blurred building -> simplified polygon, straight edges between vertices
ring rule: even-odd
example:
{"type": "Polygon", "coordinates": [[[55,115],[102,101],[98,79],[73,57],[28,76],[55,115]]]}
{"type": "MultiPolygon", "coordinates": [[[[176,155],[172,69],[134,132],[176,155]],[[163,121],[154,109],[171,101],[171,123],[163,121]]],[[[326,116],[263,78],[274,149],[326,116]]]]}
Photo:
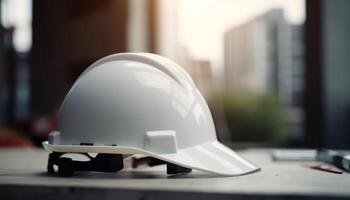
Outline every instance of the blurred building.
{"type": "Polygon", "coordinates": [[[293,105],[300,101],[302,90],[302,78],[304,58],[303,51],[303,42],[302,27],[297,25],[291,25],[285,20],[283,10],[279,9],[274,9],[240,26],[233,28],[225,33],[224,43],[225,65],[225,83],[227,88],[248,91],[258,93],[273,92],[277,94],[284,105],[293,105]]]}
{"type": "Polygon", "coordinates": [[[192,60],[190,68],[191,68],[190,74],[197,87],[200,91],[203,96],[205,97],[209,97],[209,96],[213,90],[213,85],[214,83],[212,70],[210,61],[206,60],[194,60],[196,59],[192,60]]]}
{"type": "Polygon", "coordinates": [[[302,103],[304,87],[305,87],[304,82],[305,59],[305,51],[304,30],[304,26],[300,25],[291,25],[291,29],[292,35],[291,34],[292,42],[292,58],[291,62],[292,72],[292,105],[298,107],[302,107],[302,103]]]}
{"type": "MultiPolygon", "coordinates": [[[[155,21],[157,27],[156,31],[155,46],[154,52],[158,54],[168,58],[172,60],[186,70],[189,74],[200,91],[204,97],[208,97],[213,91],[214,78],[213,73],[211,62],[207,59],[199,59],[194,57],[186,45],[181,43],[179,37],[180,37],[179,30],[179,15],[178,17],[179,9],[179,1],[175,0],[163,0],[158,2],[157,9],[155,14],[158,16],[155,21]]],[[[136,2],[140,4],[140,1],[136,2]]]]}
{"type": "Polygon", "coordinates": [[[208,97],[211,95],[215,88],[215,78],[213,72],[212,65],[210,61],[205,59],[200,59],[194,58],[185,46],[182,46],[178,45],[177,49],[181,50],[177,53],[176,61],[191,77],[199,90],[204,97],[208,97]]]}
{"type": "Polygon", "coordinates": [[[12,1],[6,1],[0,0],[1,13],[0,20],[1,23],[0,28],[0,124],[11,122],[16,119],[25,117],[28,113],[29,95],[29,68],[31,39],[30,41],[31,33],[31,16],[28,11],[30,10],[31,1],[20,2],[12,1]]]}
{"type": "Polygon", "coordinates": [[[17,71],[16,62],[16,57],[17,55],[14,49],[13,44],[13,28],[6,28],[0,25],[0,123],[8,122],[13,119],[15,115],[16,85],[16,75],[17,71]]]}
{"type": "Polygon", "coordinates": [[[31,111],[34,113],[50,113],[59,107],[64,97],[80,73],[88,66],[101,57],[111,54],[126,51],[127,47],[127,34],[128,4],[126,0],[115,1],[113,0],[94,0],[88,1],[78,0],[74,1],[64,0],[60,1],[38,0],[33,0],[33,27],[32,66],[30,78],[31,80],[31,111]]]}

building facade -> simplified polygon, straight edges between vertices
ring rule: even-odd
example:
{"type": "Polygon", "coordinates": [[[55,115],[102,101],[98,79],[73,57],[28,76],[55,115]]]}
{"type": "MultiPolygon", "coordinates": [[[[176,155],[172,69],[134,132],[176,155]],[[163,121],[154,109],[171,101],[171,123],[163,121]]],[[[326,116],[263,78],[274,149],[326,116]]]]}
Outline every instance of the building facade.
{"type": "Polygon", "coordinates": [[[298,25],[291,25],[285,20],[283,10],[279,9],[274,9],[239,26],[227,31],[224,38],[225,76],[225,84],[227,89],[241,90],[256,93],[264,93],[268,92],[277,94],[282,103],[286,105],[293,105],[300,101],[294,98],[301,98],[302,86],[303,50],[303,41],[302,26],[298,25]]]}

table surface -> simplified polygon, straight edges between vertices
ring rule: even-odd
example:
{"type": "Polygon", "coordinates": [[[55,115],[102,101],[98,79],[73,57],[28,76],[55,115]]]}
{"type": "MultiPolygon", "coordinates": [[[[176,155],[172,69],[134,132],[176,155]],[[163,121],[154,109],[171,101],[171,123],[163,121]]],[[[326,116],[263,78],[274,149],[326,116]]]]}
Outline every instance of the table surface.
{"type": "Polygon", "coordinates": [[[70,178],[65,178],[46,174],[46,166],[48,153],[41,149],[0,149],[0,199],[15,199],[24,197],[28,199],[72,199],[76,198],[95,199],[165,199],[200,199],[248,199],[278,199],[286,197],[296,199],[342,199],[350,198],[350,173],[336,174],[310,169],[306,165],[313,162],[276,162],[271,160],[270,149],[253,149],[238,151],[239,154],[261,167],[259,172],[237,177],[217,177],[197,172],[186,175],[176,176],[167,176],[165,170],[162,166],[135,170],[124,170],[118,173],[81,172],[70,178]]]}

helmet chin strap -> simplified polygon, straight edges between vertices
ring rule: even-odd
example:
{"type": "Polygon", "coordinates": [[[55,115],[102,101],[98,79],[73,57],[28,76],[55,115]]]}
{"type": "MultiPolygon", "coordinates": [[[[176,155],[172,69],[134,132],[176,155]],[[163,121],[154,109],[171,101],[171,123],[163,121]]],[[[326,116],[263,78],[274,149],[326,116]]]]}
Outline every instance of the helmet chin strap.
{"type": "MultiPolygon", "coordinates": [[[[91,160],[87,161],[77,161],[70,158],[64,157],[60,157],[67,153],[60,152],[53,152],[49,154],[48,161],[47,169],[48,173],[55,174],[54,165],[58,166],[58,175],[65,177],[72,177],[75,171],[86,171],[109,172],[118,172],[124,168],[123,159],[123,154],[109,154],[101,153],[96,155],[98,156],[93,157],[86,153],[79,153],[86,156],[91,160]]],[[[132,158],[132,167],[136,168],[141,165],[147,165],[151,167],[159,165],[167,164],[167,174],[175,174],[188,173],[192,171],[192,169],[183,167],[167,162],[151,157],[144,157],[142,158],[132,158]]]]}

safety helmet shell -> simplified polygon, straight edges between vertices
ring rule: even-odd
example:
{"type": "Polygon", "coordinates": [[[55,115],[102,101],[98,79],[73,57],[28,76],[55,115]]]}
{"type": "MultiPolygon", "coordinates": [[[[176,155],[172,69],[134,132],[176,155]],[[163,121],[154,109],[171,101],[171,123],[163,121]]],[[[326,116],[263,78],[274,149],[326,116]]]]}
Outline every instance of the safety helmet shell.
{"type": "Polygon", "coordinates": [[[66,96],[61,107],[58,130],[50,134],[49,142],[44,143],[45,148],[51,151],[72,152],[86,152],[132,154],[141,153],[183,166],[224,175],[238,175],[257,170],[256,166],[241,158],[231,150],[218,142],[212,116],[206,102],[187,73],[179,66],[173,62],[163,57],[147,53],[121,53],[105,57],[94,63],[82,73],[66,96]]]}

